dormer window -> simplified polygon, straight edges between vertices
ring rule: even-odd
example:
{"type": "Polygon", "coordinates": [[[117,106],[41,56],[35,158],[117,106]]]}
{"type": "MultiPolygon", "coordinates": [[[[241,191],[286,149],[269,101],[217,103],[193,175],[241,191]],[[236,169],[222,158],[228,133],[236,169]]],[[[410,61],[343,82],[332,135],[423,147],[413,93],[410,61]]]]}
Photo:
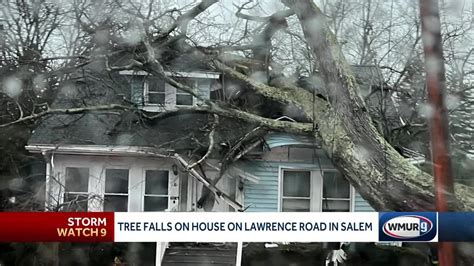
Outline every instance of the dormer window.
{"type": "MultiPolygon", "coordinates": [[[[130,85],[130,100],[135,103],[143,109],[147,111],[160,111],[167,110],[183,106],[193,106],[198,104],[202,101],[198,98],[193,96],[189,93],[174,87],[157,77],[151,76],[147,73],[143,71],[121,71],[120,74],[125,76],[130,85]]],[[[219,81],[219,76],[217,73],[189,72],[178,72],[176,73],[167,73],[176,80],[193,88],[197,88],[199,95],[204,99],[209,99],[211,90],[219,81]]]]}
{"type": "Polygon", "coordinates": [[[144,81],[146,83],[144,87],[144,100],[145,104],[165,105],[166,103],[166,89],[165,82],[159,79],[150,77],[146,77],[144,81]]]}

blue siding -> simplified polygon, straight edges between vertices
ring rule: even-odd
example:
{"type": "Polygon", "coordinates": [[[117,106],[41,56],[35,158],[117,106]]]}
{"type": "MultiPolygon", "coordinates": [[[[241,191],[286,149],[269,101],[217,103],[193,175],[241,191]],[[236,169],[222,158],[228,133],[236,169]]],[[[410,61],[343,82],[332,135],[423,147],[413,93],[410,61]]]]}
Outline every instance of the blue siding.
{"type": "MultiPolygon", "coordinates": [[[[240,167],[246,171],[259,177],[260,179],[258,184],[248,181],[245,182],[244,187],[244,203],[245,207],[248,207],[247,211],[252,212],[278,212],[278,202],[279,190],[278,185],[279,167],[287,168],[314,169],[320,169],[319,164],[292,163],[284,162],[254,161],[241,165],[240,167]]],[[[323,168],[327,169],[332,167],[327,160],[321,163],[323,168]]]]}
{"type": "Polygon", "coordinates": [[[242,168],[254,175],[258,176],[260,179],[258,184],[247,181],[244,185],[244,196],[245,194],[244,202],[245,206],[248,207],[247,211],[262,212],[274,212],[278,211],[278,164],[276,163],[259,161],[253,161],[241,166],[242,168]]]}
{"type": "MultiPolygon", "coordinates": [[[[316,170],[321,169],[332,169],[334,168],[329,159],[323,155],[322,151],[318,151],[319,159],[317,163],[300,163],[256,160],[241,163],[239,167],[243,170],[259,178],[259,183],[248,181],[244,182],[244,204],[249,212],[278,212],[279,189],[278,184],[279,172],[279,168],[295,168],[316,170]]],[[[296,136],[281,134],[271,134],[266,137],[266,142],[271,148],[283,146],[307,144],[313,142],[307,138],[296,136]]],[[[356,211],[373,211],[369,204],[356,192],[354,205],[356,211]]]]}
{"type": "Polygon", "coordinates": [[[372,208],[368,202],[364,200],[360,194],[356,192],[355,197],[355,210],[353,211],[360,212],[373,212],[376,211],[372,208]]]}

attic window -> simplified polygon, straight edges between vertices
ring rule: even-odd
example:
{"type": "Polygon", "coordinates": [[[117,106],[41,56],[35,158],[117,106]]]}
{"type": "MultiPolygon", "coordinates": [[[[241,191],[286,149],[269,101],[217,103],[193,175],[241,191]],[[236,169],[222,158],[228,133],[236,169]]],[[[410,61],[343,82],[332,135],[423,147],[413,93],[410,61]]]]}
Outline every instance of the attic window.
{"type": "Polygon", "coordinates": [[[190,94],[181,90],[177,89],[176,94],[176,105],[188,106],[192,106],[193,104],[193,96],[190,94]]]}
{"type": "Polygon", "coordinates": [[[162,105],[166,104],[166,94],[165,85],[164,81],[154,78],[147,78],[147,90],[145,94],[146,104],[157,104],[162,105]]]}
{"type": "Polygon", "coordinates": [[[201,100],[197,98],[209,99],[210,95],[211,87],[218,81],[219,75],[212,73],[190,72],[183,72],[171,73],[165,72],[181,83],[196,89],[200,97],[194,97],[189,93],[174,87],[167,83],[162,79],[142,71],[121,71],[120,74],[124,75],[130,86],[130,100],[138,105],[148,111],[162,111],[168,108],[172,108],[182,106],[192,106],[198,104],[201,100]]]}

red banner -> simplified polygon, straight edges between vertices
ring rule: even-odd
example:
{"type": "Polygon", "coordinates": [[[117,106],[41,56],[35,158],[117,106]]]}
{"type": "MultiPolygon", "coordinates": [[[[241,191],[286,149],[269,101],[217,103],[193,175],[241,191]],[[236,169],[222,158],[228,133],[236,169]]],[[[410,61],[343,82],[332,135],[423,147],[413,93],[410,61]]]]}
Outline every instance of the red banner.
{"type": "Polygon", "coordinates": [[[0,242],[114,242],[114,213],[110,212],[109,213],[79,212],[0,212],[0,242]]]}

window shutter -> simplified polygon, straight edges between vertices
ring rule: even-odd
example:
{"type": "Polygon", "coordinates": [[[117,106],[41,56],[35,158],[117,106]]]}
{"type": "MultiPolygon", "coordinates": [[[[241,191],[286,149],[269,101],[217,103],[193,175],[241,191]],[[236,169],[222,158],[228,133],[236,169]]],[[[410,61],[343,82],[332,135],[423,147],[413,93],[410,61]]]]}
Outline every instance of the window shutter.
{"type": "Polygon", "coordinates": [[[138,105],[143,105],[144,101],[143,102],[144,97],[143,93],[144,83],[144,78],[142,77],[132,77],[130,84],[130,100],[134,103],[138,105]]]}

